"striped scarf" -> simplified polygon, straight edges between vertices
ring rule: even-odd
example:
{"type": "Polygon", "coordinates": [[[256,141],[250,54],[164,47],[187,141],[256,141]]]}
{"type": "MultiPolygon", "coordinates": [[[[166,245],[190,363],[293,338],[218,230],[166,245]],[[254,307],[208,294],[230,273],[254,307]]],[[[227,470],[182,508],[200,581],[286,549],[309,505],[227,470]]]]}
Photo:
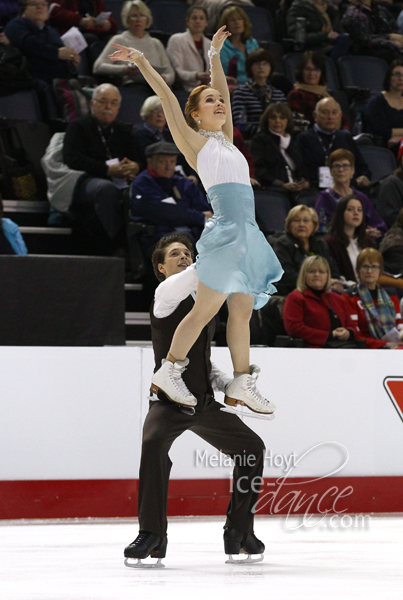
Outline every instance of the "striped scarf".
{"type": "Polygon", "coordinates": [[[396,313],[394,305],[389,295],[379,286],[377,286],[377,307],[374,303],[370,292],[367,287],[360,282],[357,287],[364,309],[371,337],[376,339],[380,339],[391,329],[396,326],[396,313]]]}

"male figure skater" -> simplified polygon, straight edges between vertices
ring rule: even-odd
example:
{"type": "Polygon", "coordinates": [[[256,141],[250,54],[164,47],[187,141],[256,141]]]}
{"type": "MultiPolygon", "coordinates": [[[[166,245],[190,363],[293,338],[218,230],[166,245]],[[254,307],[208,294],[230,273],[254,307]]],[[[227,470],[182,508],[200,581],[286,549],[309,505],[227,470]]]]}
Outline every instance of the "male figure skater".
{"type": "MultiPolygon", "coordinates": [[[[224,529],[224,544],[226,554],[263,554],[265,546],[253,533],[254,514],[252,509],[258,498],[256,478],[262,476],[265,446],[261,438],[248,427],[235,415],[220,411],[223,405],[214,400],[213,387],[221,391],[233,380],[210,363],[211,343],[214,331],[214,325],[212,320],[203,330],[189,353],[189,358],[186,362],[187,370],[183,366],[178,374],[180,383],[182,375],[185,383],[197,399],[197,407],[182,407],[169,401],[161,391],[150,403],[150,408],[144,423],[140,470],[138,507],[140,535],[123,551],[126,558],[142,559],[151,556],[160,559],[165,557],[167,542],[167,506],[169,475],[172,464],[168,454],[173,441],[186,430],[191,430],[223,453],[230,456],[234,460],[233,489],[224,529]],[[237,481],[242,477],[242,485],[238,489],[237,481]]],[[[167,354],[175,329],[194,304],[197,275],[187,278],[187,288],[179,289],[175,278],[168,279],[173,275],[184,270],[193,263],[193,248],[190,241],[185,235],[174,233],[163,237],[158,242],[152,258],[155,274],[162,283],[157,288],[151,310],[152,341],[155,355],[155,371],[159,368],[162,360],[167,354]]]]}

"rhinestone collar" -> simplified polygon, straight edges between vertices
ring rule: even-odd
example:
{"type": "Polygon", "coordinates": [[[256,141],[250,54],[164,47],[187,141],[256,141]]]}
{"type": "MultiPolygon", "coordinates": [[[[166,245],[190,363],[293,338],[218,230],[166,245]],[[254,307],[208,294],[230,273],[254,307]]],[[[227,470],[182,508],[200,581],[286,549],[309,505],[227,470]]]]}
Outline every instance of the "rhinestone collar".
{"type": "Polygon", "coordinates": [[[222,131],[207,131],[203,129],[199,129],[198,132],[201,135],[207,138],[208,138],[212,137],[218,141],[225,147],[230,150],[234,150],[234,145],[226,139],[222,131]]]}

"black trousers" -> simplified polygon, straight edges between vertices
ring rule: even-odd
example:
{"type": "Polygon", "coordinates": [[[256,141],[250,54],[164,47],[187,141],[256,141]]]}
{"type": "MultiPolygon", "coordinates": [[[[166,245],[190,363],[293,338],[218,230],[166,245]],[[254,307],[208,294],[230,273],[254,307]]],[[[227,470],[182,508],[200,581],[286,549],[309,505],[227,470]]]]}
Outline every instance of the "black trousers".
{"type": "Polygon", "coordinates": [[[108,238],[113,239],[124,228],[124,218],[121,200],[121,192],[110,180],[89,176],[79,181],[74,192],[73,207],[77,212],[90,210],[94,211],[102,227],[108,238]]]}
{"type": "Polygon", "coordinates": [[[265,447],[262,439],[236,416],[220,411],[222,405],[209,396],[203,403],[199,400],[195,415],[189,416],[180,411],[179,407],[168,401],[160,401],[152,402],[143,427],[143,435],[139,485],[139,520],[140,530],[150,531],[164,538],[167,530],[167,506],[169,477],[172,464],[168,454],[172,444],[184,431],[190,430],[219,450],[232,458],[234,462],[232,495],[227,511],[226,525],[248,533],[253,531],[254,516],[252,509],[258,498],[261,480],[254,480],[262,475],[263,469],[265,447]]]}

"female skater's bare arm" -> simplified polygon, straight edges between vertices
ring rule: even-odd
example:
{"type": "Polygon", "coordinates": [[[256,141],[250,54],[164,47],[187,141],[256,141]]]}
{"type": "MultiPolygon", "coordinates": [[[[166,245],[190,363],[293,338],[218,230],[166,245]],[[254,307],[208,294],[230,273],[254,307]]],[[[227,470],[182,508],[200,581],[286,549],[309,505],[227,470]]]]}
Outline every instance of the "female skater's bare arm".
{"type": "Polygon", "coordinates": [[[233,128],[230,97],[227,81],[220,58],[220,51],[225,41],[231,34],[227,31],[224,31],[226,26],[222,26],[215,34],[212,39],[212,43],[209,55],[211,58],[211,87],[218,90],[222,96],[227,110],[225,123],[222,128],[224,134],[232,144],[233,141],[233,128]],[[217,51],[214,55],[214,48],[217,51]]]}
{"type": "Polygon", "coordinates": [[[111,45],[119,50],[108,57],[113,61],[119,60],[128,62],[134,61],[146,80],[161,100],[164,111],[171,133],[176,144],[179,149],[184,155],[190,166],[196,170],[197,164],[197,155],[207,142],[207,140],[201,136],[187,125],[183,115],[182,110],[177,99],[169,87],[163,79],[150,64],[144,55],[135,49],[115,44],[111,45]]]}

